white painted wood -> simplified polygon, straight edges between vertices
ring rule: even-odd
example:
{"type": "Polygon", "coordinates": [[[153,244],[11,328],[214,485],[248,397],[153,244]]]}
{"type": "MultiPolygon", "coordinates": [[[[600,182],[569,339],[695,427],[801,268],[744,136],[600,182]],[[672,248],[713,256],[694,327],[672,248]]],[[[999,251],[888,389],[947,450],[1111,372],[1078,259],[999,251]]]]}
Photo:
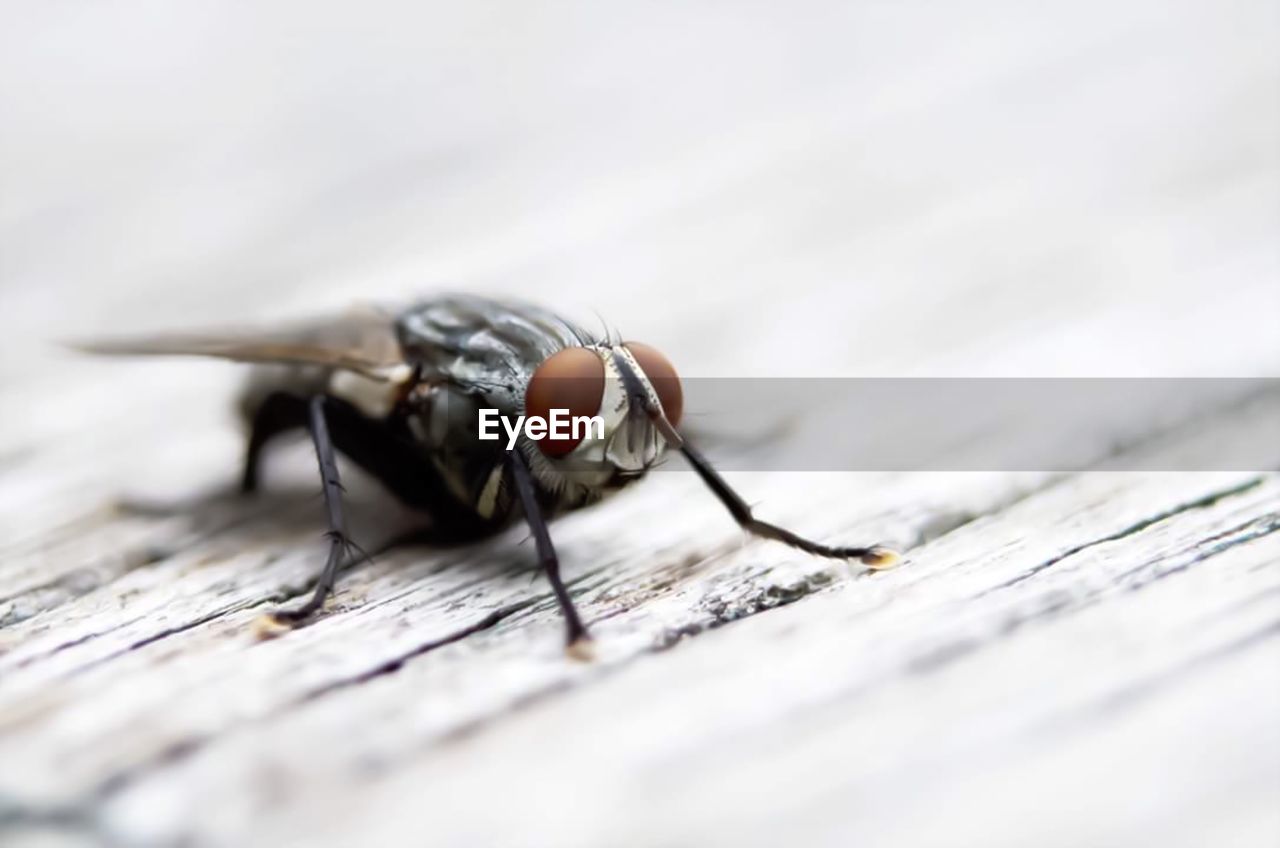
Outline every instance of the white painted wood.
{"type": "MultiPolygon", "coordinates": [[[[1270,439],[1280,398],[1211,409],[1171,430],[1161,421],[1090,473],[732,473],[728,477],[771,518],[821,538],[896,542],[909,552],[901,569],[873,575],[744,539],[690,473],[671,473],[552,527],[569,581],[599,641],[593,664],[564,657],[561,622],[520,531],[463,550],[395,550],[346,575],[325,617],[277,641],[256,641],[252,624],[279,599],[301,595],[323,552],[311,457],[301,444],[270,460],[266,494],[248,503],[226,496],[242,450],[229,401],[239,372],[221,364],[90,362],[55,348],[56,338],[281,316],[442,288],[522,294],[590,321],[594,312],[668,352],[687,376],[1271,376],[1279,359],[1280,16],[1263,3],[973,4],[896,3],[572,8],[264,5],[210,9],[43,5],[0,28],[0,795],[0,843],[18,845],[888,845],[1275,844],[1280,837],[1279,452],[1258,472],[1114,472],[1137,452],[1188,469],[1227,438],[1270,439]]],[[[412,525],[412,516],[348,468],[356,538],[373,548],[412,525]]]]}

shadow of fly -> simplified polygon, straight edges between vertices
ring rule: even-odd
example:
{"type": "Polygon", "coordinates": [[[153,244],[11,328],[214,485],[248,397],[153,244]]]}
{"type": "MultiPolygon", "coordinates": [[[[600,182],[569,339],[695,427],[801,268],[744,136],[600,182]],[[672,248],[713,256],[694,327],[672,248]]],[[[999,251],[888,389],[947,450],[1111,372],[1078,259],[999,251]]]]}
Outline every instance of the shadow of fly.
{"type": "Polygon", "coordinates": [[[330,319],[265,330],[194,333],[98,341],[76,345],[84,351],[116,355],[200,355],[256,363],[240,403],[250,428],[240,488],[248,494],[258,487],[261,452],[279,433],[307,428],[318,460],[331,549],[310,597],[301,607],[273,612],[273,621],[284,628],[303,621],[319,611],[332,590],[345,553],[352,547],[347,534],[336,453],[341,453],[381,481],[402,502],[429,515],[437,539],[461,543],[495,534],[522,516],[532,531],[538,559],[566,621],[570,655],[590,656],[590,636],[562,580],[547,522],[557,514],[591,504],[641,478],[669,450],[678,450],[745,531],[818,556],[859,560],[871,568],[889,567],[897,558],[888,548],[827,546],[760,519],[679,430],[684,396],[677,372],[663,355],[649,345],[593,334],[542,308],[522,303],[455,295],[425,299],[395,313],[365,308],[330,319]],[[544,434],[508,424],[560,417],[592,419],[597,427],[558,428],[544,434]],[[480,422],[507,421],[505,434],[495,439],[480,422]]]}

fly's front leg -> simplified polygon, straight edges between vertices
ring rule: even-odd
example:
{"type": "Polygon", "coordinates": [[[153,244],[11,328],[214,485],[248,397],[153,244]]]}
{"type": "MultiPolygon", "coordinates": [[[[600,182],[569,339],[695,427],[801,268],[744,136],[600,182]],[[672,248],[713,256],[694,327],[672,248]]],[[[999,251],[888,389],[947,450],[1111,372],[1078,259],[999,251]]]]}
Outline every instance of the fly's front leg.
{"type": "Polygon", "coordinates": [[[726,507],[741,527],[756,536],[775,540],[809,553],[825,557],[844,559],[858,559],[870,568],[881,569],[892,567],[900,556],[891,549],[878,545],[867,547],[838,547],[824,545],[804,538],[784,528],[755,518],[749,505],[728,484],[700,453],[685,440],[680,448],[686,458],[702,480],[726,507]]]}
{"type": "Polygon", "coordinates": [[[276,611],[273,616],[278,621],[291,623],[304,620],[319,610],[332,590],[345,554],[351,545],[347,537],[345,519],[342,502],[342,489],[334,448],[325,414],[326,397],[316,395],[308,403],[308,420],[320,471],[324,503],[326,508],[330,548],[327,560],[318,578],[312,594],[306,603],[297,609],[276,611]]]}
{"type": "Polygon", "coordinates": [[[567,651],[571,657],[582,660],[591,659],[591,639],[561,578],[558,559],[551,540],[546,520],[538,502],[531,472],[524,457],[516,450],[508,452],[508,459],[517,491],[526,519],[534,537],[540,566],[544,571],[567,623],[567,651]]]}

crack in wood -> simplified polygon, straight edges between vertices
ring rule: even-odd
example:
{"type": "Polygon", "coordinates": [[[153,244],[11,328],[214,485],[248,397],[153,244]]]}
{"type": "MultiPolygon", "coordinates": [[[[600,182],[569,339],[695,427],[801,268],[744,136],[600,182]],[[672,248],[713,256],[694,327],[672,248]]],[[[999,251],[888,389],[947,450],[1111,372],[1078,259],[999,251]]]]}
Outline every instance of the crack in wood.
{"type": "Polygon", "coordinates": [[[98,638],[116,632],[137,622],[138,618],[123,620],[110,628],[81,635],[80,637],[61,643],[46,651],[26,657],[18,662],[13,666],[14,670],[25,668],[39,661],[45,660],[66,650],[86,644],[98,638]]]}
{"type": "Polygon", "coordinates": [[[1208,508],[1225,499],[1243,494],[1263,484],[1265,477],[1259,476],[1227,489],[1213,492],[1192,501],[1178,505],[1137,522],[1114,533],[1074,546],[1059,554],[1032,567],[1021,574],[977,594],[976,599],[1013,587],[1033,578],[1042,572],[1073,556],[1097,546],[1121,540],[1189,511],[1208,508]]]}
{"type": "MultiPolygon", "coordinates": [[[[1028,625],[1041,625],[1069,612],[1076,612],[1099,603],[1106,590],[1099,590],[1081,594],[1070,595],[1061,593],[1045,596],[1031,614],[1013,615],[1001,622],[987,638],[957,640],[934,648],[925,654],[906,662],[905,668],[910,672],[924,674],[933,672],[992,643],[999,641],[1028,625]]],[[[1241,534],[1224,544],[1216,545],[1188,560],[1151,576],[1147,579],[1124,587],[1127,592],[1139,591],[1166,577],[1187,571],[1197,565],[1228,550],[1257,540],[1280,530],[1280,521],[1266,523],[1261,531],[1241,534]]],[[[1176,555],[1165,554],[1149,561],[1117,578],[1121,580],[1176,555]]],[[[1216,494],[1218,499],[1253,488],[1256,483],[1252,483],[1216,494]]],[[[1182,553],[1201,547],[1199,543],[1182,553]]],[[[1250,526],[1258,522],[1249,522],[1240,527],[1250,526]]],[[[1157,522],[1151,520],[1146,526],[1157,522]]]]}
{"type": "MultiPolygon", "coordinates": [[[[267,604],[277,604],[289,600],[276,595],[270,595],[259,600],[230,605],[158,632],[78,667],[64,677],[71,677],[115,659],[130,652],[217,620],[233,613],[255,608],[267,604]]],[[[119,631],[138,622],[139,617],[118,622],[114,627],[86,634],[55,646],[45,651],[25,658],[15,664],[14,669],[21,669],[65,651],[119,631]]]]}
{"type": "MultiPolygon", "coordinates": [[[[122,656],[220,619],[233,613],[251,609],[274,602],[271,597],[258,601],[231,605],[157,632],[117,650],[79,666],[63,677],[67,678],[82,674],[122,656]]],[[[40,656],[31,658],[18,665],[19,668],[33,661],[57,652],[71,645],[66,645],[40,656]]],[[[104,631],[103,633],[93,634],[94,639],[111,631],[104,631]]],[[[80,642],[89,640],[83,638],[80,642]]]]}
{"type": "MultiPolygon", "coordinates": [[[[258,521],[267,522],[276,517],[272,514],[246,512],[210,527],[195,529],[182,538],[161,543],[150,539],[128,547],[115,558],[121,565],[114,569],[99,569],[87,566],[78,568],[42,583],[22,589],[0,598],[0,604],[12,604],[8,611],[0,615],[0,630],[41,615],[87,595],[112,583],[133,571],[163,562],[194,546],[220,538],[229,531],[258,521]],[[18,602],[42,593],[49,593],[54,596],[23,611],[18,602]]],[[[199,525],[199,515],[193,512],[189,517],[193,525],[199,525]]],[[[161,531],[155,535],[166,535],[161,531]]]]}
{"type": "Polygon", "coordinates": [[[75,832],[93,836],[98,844],[115,845],[100,828],[95,808],[73,805],[63,805],[38,807],[25,804],[0,795],[0,834],[7,832],[13,834],[49,832],[75,832]]]}
{"type": "Polygon", "coordinates": [[[481,632],[491,629],[506,619],[532,605],[534,601],[530,599],[498,608],[474,623],[385,660],[359,674],[336,680],[305,693],[290,703],[290,707],[310,702],[336,691],[358,685],[380,677],[397,672],[412,660],[481,632]]]}
{"type": "Polygon", "coordinates": [[[706,621],[694,621],[681,626],[664,630],[649,649],[652,654],[668,650],[684,640],[721,627],[792,604],[835,585],[836,579],[830,571],[820,571],[802,575],[796,580],[787,584],[771,583],[762,586],[754,581],[769,575],[773,569],[767,569],[747,579],[747,591],[723,595],[705,596],[698,604],[698,610],[707,616],[706,621]]]}
{"type": "MultiPolygon", "coordinates": [[[[1130,591],[1136,591],[1156,581],[1177,573],[1182,572],[1205,560],[1218,555],[1232,548],[1247,544],[1280,531],[1280,516],[1272,513],[1241,524],[1203,540],[1199,540],[1189,551],[1201,551],[1191,559],[1165,569],[1159,569],[1145,579],[1124,587],[1130,591]],[[1221,542],[1219,544],[1205,545],[1212,542],[1221,542]]],[[[1167,556],[1149,561],[1136,568],[1118,575],[1117,582],[1140,574],[1150,567],[1171,558],[1167,556]]]]}
{"type": "MultiPolygon", "coordinates": [[[[103,780],[81,800],[55,807],[37,808],[0,797],[0,831],[40,828],[87,830],[109,842],[109,836],[99,825],[101,805],[143,776],[181,762],[210,744],[235,732],[235,727],[222,729],[219,733],[191,737],[175,743],[149,759],[113,774],[103,780]]],[[[394,656],[358,674],[331,682],[302,694],[271,714],[258,717],[247,723],[260,722],[301,705],[312,702],[340,690],[360,685],[376,678],[397,672],[412,660],[492,628],[534,603],[531,599],[499,608],[473,623],[394,656]]],[[[209,616],[203,620],[165,631],[100,660],[96,664],[204,623],[218,616],[209,616]]]]}
{"type": "MultiPolygon", "coordinates": [[[[311,593],[317,578],[313,577],[300,587],[285,587],[256,601],[231,605],[159,632],[80,667],[73,673],[78,673],[100,665],[127,653],[237,612],[265,605],[281,605],[311,593]]],[[[84,635],[22,660],[14,668],[22,668],[71,648],[82,645],[135,623],[139,619],[131,619],[104,630],[84,635]]],[[[45,607],[33,613],[13,620],[0,619],[0,629],[9,624],[14,624],[73,600],[101,587],[103,583],[96,583],[83,591],[69,596],[57,604],[45,607]]],[[[247,521],[236,520],[196,537],[192,542],[207,541],[247,521]]],[[[113,576],[117,578],[136,568],[155,563],[175,554],[181,545],[172,545],[168,555],[132,565],[113,576]]],[[[352,558],[340,568],[345,571],[364,561],[373,562],[373,554],[362,554],[352,558]]],[[[393,542],[376,550],[380,554],[393,548],[393,542]]],[[[269,564],[278,557],[273,554],[264,558],[263,565],[269,564]]],[[[63,575],[48,586],[64,581],[70,575],[63,575]]],[[[21,597],[28,592],[13,597],[21,597]]]]}

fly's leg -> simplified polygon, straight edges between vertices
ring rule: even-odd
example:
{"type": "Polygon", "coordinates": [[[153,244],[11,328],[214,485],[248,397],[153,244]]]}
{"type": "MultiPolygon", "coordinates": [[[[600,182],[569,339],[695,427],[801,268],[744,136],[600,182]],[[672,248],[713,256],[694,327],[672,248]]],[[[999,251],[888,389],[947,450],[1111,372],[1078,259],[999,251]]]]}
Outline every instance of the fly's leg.
{"type": "Polygon", "coordinates": [[[330,548],[327,560],[317,580],[313,593],[306,603],[294,610],[277,610],[273,617],[278,621],[290,623],[302,621],[319,610],[332,590],[345,554],[351,545],[347,537],[342,501],[342,489],[334,448],[325,414],[326,397],[317,395],[308,402],[308,418],[321,476],[323,496],[326,510],[330,548]]]}
{"type": "Polygon", "coordinates": [[[304,401],[295,395],[284,393],[274,393],[265,398],[254,413],[245,455],[240,488],[241,493],[248,494],[257,491],[259,482],[260,458],[265,445],[278,434],[307,425],[307,415],[304,401]]]}
{"type": "Polygon", "coordinates": [[[686,458],[702,480],[725,506],[740,526],[753,535],[782,542],[791,547],[819,556],[843,559],[859,559],[863,564],[875,569],[890,568],[899,558],[895,551],[879,545],[868,547],[838,547],[824,545],[804,538],[784,528],[755,518],[749,505],[728,484],[700,453],[685,440],[681,449],[686,458]]]}
{"type": "Polygon", "coordinates": [[[591,639],[561,578],[558,558],[551,540],[546,520],[537,499],[531,472],[524,457],[517,451],[510,451],[508,457],[517,493],[523,508],[526,519],[534,537],[540,566],[545,573],[566,621],[567,629],[567,652],[575,659],[585,660],[591,657],[591,639]]]}

